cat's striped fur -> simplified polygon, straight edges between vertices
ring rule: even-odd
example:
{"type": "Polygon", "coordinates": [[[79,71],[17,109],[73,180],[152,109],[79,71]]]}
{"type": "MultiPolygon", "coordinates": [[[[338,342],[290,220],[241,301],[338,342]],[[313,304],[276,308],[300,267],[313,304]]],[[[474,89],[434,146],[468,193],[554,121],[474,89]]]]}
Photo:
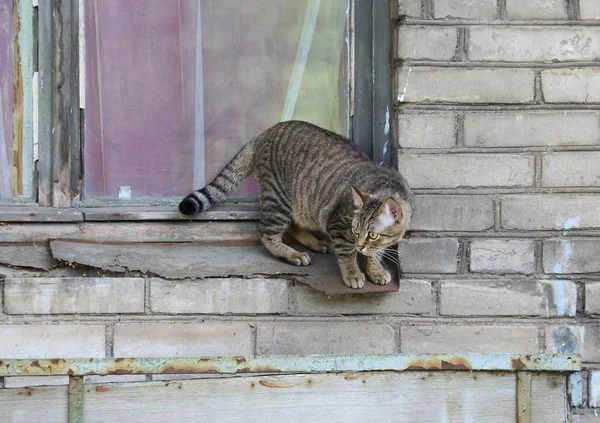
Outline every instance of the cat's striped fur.
{"type": "Polygon", "coordinates": [[[247,144],[211,183],[187,196],[178,207],[183,214],[192,215],[206,210],[211,206],[221,202],[249,175],[255,176],[260,188],[261,225],[263,245],[274,255],[296,265],[307,265],[311,262],[308,254],[298,251],[283,243],[282,236],[287,231],[302,244],[317,252],[335,252],[346,285],[356,288],[364,286],[365,276],[358,267],[357,256],[359,252],[367,256],[366,273],[374,283],[385,284],[391,280],[391,274],[380,264],[385,248],[395,244],[403,237],[411,218],[411,192],[405,179],[394,169],[377,165],[346,138],[306,122],[290,121],[277,124],[247,144]],[[314,233],[323,234],[320,240],[314,233]]]}

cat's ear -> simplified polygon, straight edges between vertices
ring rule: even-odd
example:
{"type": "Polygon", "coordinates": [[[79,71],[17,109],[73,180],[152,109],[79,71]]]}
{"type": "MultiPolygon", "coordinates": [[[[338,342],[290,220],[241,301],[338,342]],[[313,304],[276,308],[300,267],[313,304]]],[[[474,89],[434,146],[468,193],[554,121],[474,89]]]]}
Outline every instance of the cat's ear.
{"type": "Polygon", "coordinates": [[[380,209],[381,213],[384,213],[392,217],[397,222],[399,222],[402,215],[402,210],[401,206],[394,198],[388,197],[383,203],[380,209]]]}
{"type": "Polygon", "coordinates": [[[368,195],[367,194],[362,192],[356,188],[352,186],[351,187],[353,197],[353,201],[356,209],[358,210],[362,208],[367,199],[368,195]]]}

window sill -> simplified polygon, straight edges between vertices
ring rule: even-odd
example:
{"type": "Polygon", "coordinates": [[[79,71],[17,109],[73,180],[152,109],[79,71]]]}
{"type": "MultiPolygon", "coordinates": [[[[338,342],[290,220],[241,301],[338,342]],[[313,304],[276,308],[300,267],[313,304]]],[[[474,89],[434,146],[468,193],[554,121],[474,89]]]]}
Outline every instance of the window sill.
{"type": "Polygon", "coordinates": [[[192,217],[184,216],[177,210],[177,206],[126,206],[104,207],[60,208],[42,207],[35,205],[6,205],[0,206],[0,222],[79,222],[156,221],[246,221],[259,219],[259,212],[258,205],[254,203],[246,204],[227,204],[216,207],[207,212],[192,217]]]}
{"type": "Polygon", "coordinates": [[[238,277],[246,278],[261,277],[288,278],[309,285],[314,289],[329,295],[358,294],[380,292],[394,292],[399,290],[398,272],[394,272],[394,280],[386,285],[378,285],[368,281],[362,289],[347,288],[343,283],[336,259],[333,254],[325,254],[311,253],[312,264],[308,266],[293,266],[276,259],[267,252],[263,246],[255,242],[245,242],[243,246],[238,242],[211,243],[207,242],[177,244],[147,243],[112,244],[83,241],[78,242],[57,240],[50,243],[50,248],[54,258],[65,262],[76,263],[118,273],[139,272],[167,279],[192,279],[238,277]]]}

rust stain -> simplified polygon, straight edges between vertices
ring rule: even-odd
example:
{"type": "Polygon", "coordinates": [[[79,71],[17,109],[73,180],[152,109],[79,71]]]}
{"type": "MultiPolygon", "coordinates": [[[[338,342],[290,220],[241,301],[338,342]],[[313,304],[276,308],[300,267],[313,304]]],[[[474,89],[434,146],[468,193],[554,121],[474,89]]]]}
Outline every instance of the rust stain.
{"type": "Polygon", "coordinates": [[[414,360],[408,363],[407,364],[406,370],[420,371],[425,370],[471,370],[472,366],[471,363],[463,358],[456,357],[448,360],[441,360],[433,358],[431,359],[424,359],[414,360]]]}
{"type": "Polygon", "coordinates": [[[236,373],[277,373],[281,372],[281,370],[277,368],[268,366],[256,366],[251,369],[247,367],[241,368],[236,370],[236,373]]]}
{"type": "MultiPolygon", "coordinates": [[[[525,369],[526,366],[525,365],[521,359],[522,358],[514,358],[510,361],[512,362],[512,367],[516,370],[521,370],[525,369]]],[[[526,356],[525,358],[527,358],[526,356]]]]}
{"type": "Polygon", "coordinates": [[[111,375],[124,375],[138,373],[142,373],[140,372],[134,372],[130,370],[124,369],[114,369],[116,370],[112,370],[108,371],[108,374],[111,375]]]}
{"type": "Polygon", "coordinates": [[[470,370],[470,366],[468,365],[469,363],[465,360],[457,359],[458,360],[452,360],[457,362],[451,362],[442,360],[441,363],[441,368],[444,370],[470,370]]]}
{"type": "Polygon", "coordinates": [[[247,361],[245,357],[234,357],[234,359],[238,365],[243,364],[241,363],[246,363],[247,361]]]}
{"type": "Polygon", "coordinates": [[[67,373],[69,374],[67,375],[73,375],[74,373],[72,369],[69,369],[67,373]]]}
{"type": "Polygon", "coordinates": [[[354,375],[347,375],[349,376],[345,376],[344,379],[348,381],[353,381],[358,379],[358,377],[354,375]]]}
{"type": "MultiPolygon", "coordinates": [[[[56,365],[59,364],[59,363],[61,360],[57,359],[52,359],[50,360],[52,364],[56,365]]],[[[62,360],[62,362],[63,361],[65,360],[62,360]]]]}
{"type": "MultiPolygon", "coordinates": [[[[198,367],[177,367],[171,366],[163,369],[162,373],[167,374],[185,374],[198,373],[198,367]]],[[[211,374],[219,373],[218,369],[212,368],[206,368],[202,369],[202,373],[206,373],[211,374]]],[[[141,371],[136,373],[142,373],[141,371]]]]}
{"type": "Polygon", "coordinates": [[[115,361],[115,363],[117,363],[121,362],[125,360],[124,358],[116,358],[115,361]]]}
{"type": "Polygon", "coordinates": [[[98,392],[102,393],[111,391],[111,389],[105,386],[100,385],[95,387],[95,391],[98,392]]]}
{"type": "Polygon", "coordinates": [[[261,380],[259,381],[260,385],[264,386],[268,388],[275,388],[286,389],[298,386],[298,384],[288,384],[290,385],[279,384],[273,381],[261,380]]]}
{"type": "Polygon", "coordinates": [[[32,360],[31,367],[34,367],[41,368],[41,367],[38,360],[34,360],[33,362],[32,360]]]}
{"type": "Polygon", "coordinates": [[[25,387],[23,391],[19,391],[18,393],[19,395],[32,396],[35,390],[33,388],[25,387]]]}

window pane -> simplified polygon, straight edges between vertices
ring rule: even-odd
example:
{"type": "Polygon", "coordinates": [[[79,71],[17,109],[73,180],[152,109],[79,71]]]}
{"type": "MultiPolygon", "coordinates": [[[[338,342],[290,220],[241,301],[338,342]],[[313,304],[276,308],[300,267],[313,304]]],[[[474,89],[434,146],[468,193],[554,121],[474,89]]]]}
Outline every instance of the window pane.
{"type": "MultiPolygon", "coordinates": [[[[85,14],[86,56],[85,142],[84,147],[84,194],[86,199],[145,198],[178,198],[213,178],[246,142],[280,120],[303,119],[345,134],[348,130],[347,61],[347,0],[127,0],[87,0],[85,14]]],[[[257,193],[255,183],[248,180],[236,195],[249,198],[257,193]]]]}
{"type": "Polygon", "coordinates": [[[32,8],[31,3],[8,0],[0,0],[0,198],[31,198],[33,194],[32,180],[33,170],[32,82],[33,74],[33,45],[32,8]],[[16,28],[19,32],[12,32],[16,28]]]}
{"type": "Polygon", "coordinates": [[[0,198],[9,198],[13,197],[13,177],[12,114],[13,95],[12,78],[13,57],[12,52],[12,0],[0,0],[0,198]]]}

